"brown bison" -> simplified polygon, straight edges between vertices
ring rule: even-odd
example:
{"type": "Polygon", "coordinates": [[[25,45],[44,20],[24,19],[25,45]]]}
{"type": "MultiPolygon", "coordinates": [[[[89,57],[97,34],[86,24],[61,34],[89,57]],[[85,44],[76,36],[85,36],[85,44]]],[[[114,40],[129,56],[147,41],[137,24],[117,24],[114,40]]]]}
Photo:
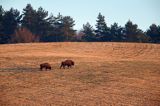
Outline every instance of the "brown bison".
{"type": "Polygon", "coordinates": [[[65,66],[68,66],[68,68],[72,66],[73,64],[73,67],[75,63],[73,62],[75,61],[69,60],[64,60],[66,61],[62,61],[61,64],[60,68],[63,68],[61,67],[65,68],[65,66]]]}
{"type": "Polygon", "coordinates": [[[48,63],[43,63],[41,64],[40,65],[40,70],[43,70],[44,67],[46,70],[49,69],[51,70],[51,65],[48,63]]]}

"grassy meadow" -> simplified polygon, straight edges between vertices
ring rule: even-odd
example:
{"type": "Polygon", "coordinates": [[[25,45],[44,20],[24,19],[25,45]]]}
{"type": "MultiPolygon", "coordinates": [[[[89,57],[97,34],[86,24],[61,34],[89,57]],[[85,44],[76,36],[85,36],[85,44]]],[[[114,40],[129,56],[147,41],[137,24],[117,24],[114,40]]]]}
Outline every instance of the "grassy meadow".
{"type": "Polygon", "coordinates": [[[73,42],[64,42],[62,43],[40,43],[8,44],[0,45],[0,106],[159,106],[160,104],[160,45],[143,43],[101,43],[95,42],[91,43],[73,42]],[[71,59],[75,61],[75,66],[69,69],[60,69],[60,62],[66,59],[71,59]],[[50,63],[52,67],[52,71],[40,71],[39,64],[40,64],[46,62],[50,63]]]}

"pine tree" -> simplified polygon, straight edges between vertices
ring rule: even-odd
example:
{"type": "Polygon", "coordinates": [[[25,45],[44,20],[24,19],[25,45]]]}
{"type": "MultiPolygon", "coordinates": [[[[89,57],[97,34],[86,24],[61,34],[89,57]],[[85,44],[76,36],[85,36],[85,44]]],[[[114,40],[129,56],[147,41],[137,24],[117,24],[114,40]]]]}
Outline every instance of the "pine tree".
{"type": "Polygon", "coordinates": [[[149,41],[149,37],[146,36],[144,32],[140,29],[139,29],[137,24],[133,24],[130,20],[125,24],[125,34],[124,32],[125,36],[125,41],[132,42],[148,42],[149,41]]]}
{"type": "Polygon", "coordinates": [[[69,16],[64,16],[62,19],[62,32],[65,37],[66,37],[66,41],[68,41],[72,40],[72,39],[75,34],[75,31],[77,31],[73,29],[75,28],[73,28],[75,24],[74,25],[75,21],[73,20],[74,19],[69,16]]]}
{"type": "Polygon", "coordinates": [[[110,41],[111,39],[109,33],[110,35],[110,30],[107,26],[105,21],[105,17],[102,15],[101,14],[100,12],[97,18],[96,31],[95,29],[96,35],[99,41],[110,41]]]}
{"type": "Polygon", "coordinates": [[[160,26],[155,25],[157,24],[152,24],[149,28],[146,33],[148,37],[149,36],[151,38],[151,42],[156,43],[160,43],[160,26]]]}
{"type": "Polygon", "coordinates": [[[54,42],[64,41],[65,40],[65,36],[63,35],[62,26],[63,28],[62,21],[63,16],[59,13],[55,18],[52,14],[50,17],[48,21],[50,24],[50,28],[48,36],[45,38],[45,41],[54,42]]]}
{"type": "Polygon", "coordinates": [[[138,25],[137,24],[133,24],[130,20],[125,24],[125,33],[126,41],[133,42],[137,42],[138,40],[138,36],[137,38],[138,32],[138,25]]]}
{"type": "MultiPolygon", "coordinates": [[[[0,23],[1,28],[0,29],[1,29],[1,33],[2,35],[0,37],[0,43],[10,43],[10,41],[12,37],[13,36],[10,36],[14,34],[16,29],[19,27],[20,19],[21,19],[20,12],[16,9],[11,8],[9,11],[5,11],[3,15],[1,14],[1,16],[0,16],[2,20],[0,23]]],[[[2,13],[2,9],[1,12],[2,13]]]]}
{"type": "Polygon", "coordinates": [[[41,7],[40,6],[36,12],[36,16],[35,19],[36,17],[35,24],[35,34],[39,36],[41,42],[42,40],[43,42],[42,37],[47,36],[50,29],[51,24],[47,21],[51,21],[48,19],[48,11],[46,11],[41,7]]]}
{"type": "Polygon", "coordinates": [[[83,24],[83,27],[82,31],[84,34],[82,37],[83,40],[86,41],[90,41],[88,42],[92,41],[96,41],[96,38],[93,27],[87,22],[84,26],[83,24]]]}
{"type": "Polygon", "coordinates": [[[111,26],[110,32],[112,41],[119,41],[117,42],[122,41],[123,41],[124,37],[124,28],[120,26],[118,26],[118,23],[115,23],[112,25],[111,26]]]}
{"type": "Polygon", "coordinates": [[[27,5],[23,10],[23,15],[22,13],[23,17],[22,22],[22,27],[24,27],[28,29],[33,33],[36,34],[36,23],[35,22],[37,21],[36,14],[36,10],[34,10],[32,6],[30,5],[32,4],[27,4],[27,5]]]}
{"type": "Polygon", "coordinates": [[[1,5],[0,7],[0,36],[4,34],[3,19],[4,15],[4,11],[1,5]]]}
{"type": "Polygon", "coordinates": [[[48,21],[50,21],[48,17],[48,11],[46,11],[41,7],[39,7],[37,11],[33,9],[34,8],[30,5],[32,4],[27,4],[27,5],[23,10],[23,16],[22,23],[22,27],[24,27],[28,29],[34,34],[36,35],[36,39],[40,39],[38,40],[43,41],[45,35],[46,37],[48,33],[48,29],[49,30],[51,25],[49,24],[52,24],[48,21]]]}
{"type": "Polygon", "coordinates": [[[19,27],[20,19],[21,19],[20,12],[16,9],[11,8],[10,10],[5,12],[3,19],[3,24],[4,22],[3,26],[5,29],[4,28],[4,33],[7,35],[14,34],[15,30],[19,27]]]}
{"type": "Polygon", "coordinates": [[[0,44],[7,43],[6,40],[6,36],[4,34],[4,29],[3,22],[4,24],[3,19],[4,15],[4,11],[2,6],[0,6],[0,44]]]}

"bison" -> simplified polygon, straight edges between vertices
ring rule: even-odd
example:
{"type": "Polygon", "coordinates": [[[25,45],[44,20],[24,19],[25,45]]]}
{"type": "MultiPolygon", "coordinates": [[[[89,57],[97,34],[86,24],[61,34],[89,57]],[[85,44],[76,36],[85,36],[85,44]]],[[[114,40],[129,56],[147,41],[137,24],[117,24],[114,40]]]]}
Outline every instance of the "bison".
{"type": "Polygon", "coordinates": [[[51,65],[48,63],[43,63],[41,64],[40,65],[40,70],[43,70],[44,67],[46,70],[49,69],[51,70],[51,65]]]}
{"type": "Polygon", "coordinates": [[[60,68],[63,68],[61,67],[65,68],[65,66],[68,66],[68,69],[70,66],[70,69],[73,64],[73,67],[75,63],[73,62],[75,61],[69,60],[64,60],[66,61],[62,61],[61,64],[60,68]]]}

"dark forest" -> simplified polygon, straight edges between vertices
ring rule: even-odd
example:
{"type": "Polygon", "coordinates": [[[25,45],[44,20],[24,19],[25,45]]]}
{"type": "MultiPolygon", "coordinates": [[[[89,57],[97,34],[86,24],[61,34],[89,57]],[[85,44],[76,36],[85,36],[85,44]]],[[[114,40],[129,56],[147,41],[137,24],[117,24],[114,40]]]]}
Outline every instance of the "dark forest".
{"type": "Polygon", "coordinates": [[[41,7],[40,6],[37,10],[33,8],[31,4],[27,4],[24,8],[21,14],[19,10],[12,8],[9,10],[4,10],[2,6],[0,6],[0,44],[17,43],[43,42],[76,42],[130,42],[151,43],[160,43],[160,25],[153,24],[149,26],[147,30],[145,31],[142,30],[138,28],[138,25],[134,23],[130,20],[123,26],[118,25],[118,23],[114,22],[111,26],[107,26],[107,24],[105,18],[101,13],[97,13],[97,18],[95,28],[94,30],[93,25],[92,27],[88,21],[86,24],[83,24],[82,29],[78,31],[78,30],[74,29],[75,21],[71,16],[64,16],[60,13],[56,16],[54,16],[47,11],[41,7]]]}

